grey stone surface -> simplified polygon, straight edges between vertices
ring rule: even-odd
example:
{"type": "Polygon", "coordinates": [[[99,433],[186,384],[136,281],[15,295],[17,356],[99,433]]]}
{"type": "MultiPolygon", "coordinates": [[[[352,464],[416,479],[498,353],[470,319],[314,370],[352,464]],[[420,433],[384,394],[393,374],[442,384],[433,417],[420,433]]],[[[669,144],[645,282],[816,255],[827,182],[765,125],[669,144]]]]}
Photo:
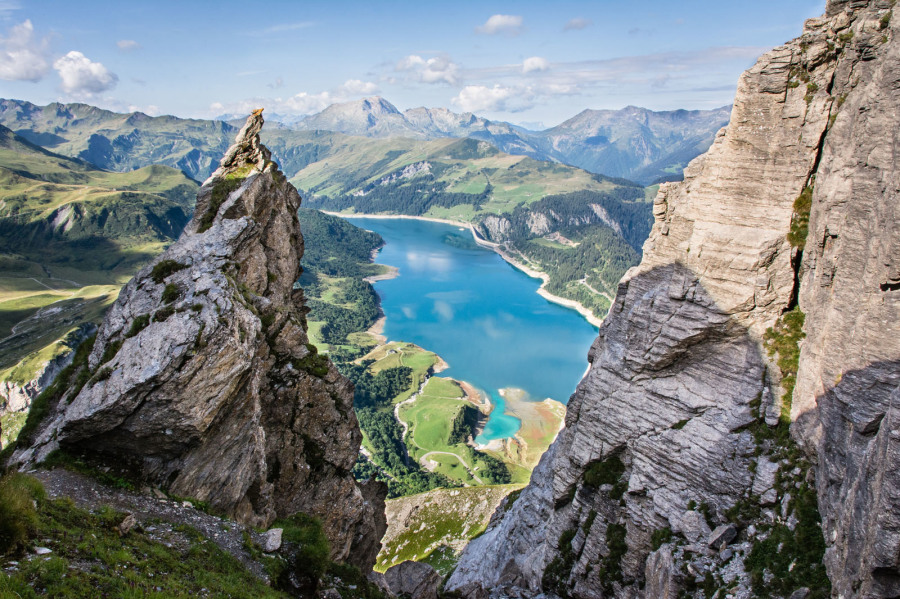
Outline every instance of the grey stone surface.
{"type": "MultiPolygon", "coordinates": [[[[826,562],[837,592],[845,596],[893,596],[900,593],[900,426],[892,408],[900,398],[900,313],[900,185],[896,167],[900,69],[900,45],[894,41],[896,18],[882,26],[890,2],[863,1],[829,2],[826,17],[807,20],[802,37],[770,51],[741,77],[730,123],[719,135],[707,154],[690,163],[682,183],[662,185],[654,203],[654,223],[641,264],[628,272],[589,355],[590,369],[569,402],[565,428],[538,466],[514,507],[467,548],[445,588],[470,597],[537,594],[545,590],[547,568],[572,597],[632,597],[647,579],[652,534],[666,527],[695,534],[681,522],[690,502],[703,503],[715,524],[724,524],[724,512],[743,499],[759,495],[776,508],[763,510],[762,519],[773,522],[783,517],[774,483],[778,463],[756,454],[748,426],[755,421],[776,424],[782,401],[780,371],[762,347],[762,336],[797,299],[807,316],[798,380],[792,405],[793,432],[818,466],[817,482],[828,550],[826,562]],[[613,456],[623,460],[628,490],[620,500],[582,483],[587,466],[613,456]],[[809,236],[802,255],[787,242],[796,197],[815,183],[809,236]],[[610,551],[609,532],[623,528],[627,552],[621,557],[622,584],[599,579],[597,566],[610,551]],[[595,518],[589,532],[578,532],[570,552],[557,546],[564,531],[581,530],[588,518],[595,518]],[[863,584],[858,595],[851,585],[858,579],[863,584]]],[[[739,596],[750,596],[742,558],[724,564],[698,550],[694,556],[675,556],[699,574],[712,568],[738,581],[739,596]]]]}
{"type": "Polygon", "coordinates": [[[672,518],[670,521],[672,525],[672,530],[677,533],[681,533],[690,543],[696,543],[707,540],[711,534],[711,530],[703,515],[696,511],[690,510],[685,512],[680,517],[672,518]]]}
{"type": "Polygon", "coordinates": [[[41,435],[35,447],[16,455],[19,462],[38,460],[57,444],[97,455],[100,459],[132,465],[147,482],[179,496],[201,500],[243,524],[263,528],[279,517],[304,512],[320,518],[335,559],[371,569],[385,529],[383,511],[384,485],[374,482],[365,494],[351,474],[362,438],[352,406],[353,385],[308,342],[302,289],[294,289],[304,245],[296,213],[301,199],[259,142],[262,115],[251,115],[217,170],[199,191],[195,214],[178,241],[125,285],[103,322],[89,361],[93,377],[41,435]]]}
{"type": "Polygon", "coordinates": [[[818,456],[816,472],[819,501],[828,548],[825,559],[836,597],[887,597],[900,595],[900,424],[896,410],[900,396],[900,239],[900,180],[897,161],[900,106],[897,83],[900,78],[900,22],[896,7],[886,27],[882,23],[893,3],[885,1],[857,2],[831,2],[829,11],[864,5],[846,31],[854,33],[836,70],[831,92],[840,102],[835,104],[833,125],[823,140],[801,273],[800,308],[807,314],[792,412],[800,437],[818,456]]]}
{"type": "Polygon", "coordinates": [[[717,550],[721,550],[730,543],[737,537],[737,530],[733,524],[722,524],[715,528],[708,537],[707,545],[712,548],[717,550]]]}
{"type": "Polygon", "coordinates": [[[778,469],[778,463],[765,459],[760,459],[757,463],[757,467],[753,482],[752,489],[752,494],[760,496],[773,488],[775,480],[775,476],[778,469]]]}
{"type": "Polygon", "coordinates": [[[438,591],[441,581],[441,576],[430,565],[419,562],[405,561],[388,569],[384,574],[384,578],[390,591],[394,596],[412,599],[438,599],[438,591]]]}
{"type": "Polygon", "coordinates": [[[661,599],[677,599],[681,586],[678,582],[679,573],[677,569],[673,555],[673,546],[668,543],[662,545],[659,549],[650,553],[646,559],[645,574],[646,585],[643,596],[648,599],[654,598],[661,599]]]}
{"type": "Polygon", "coordinates": [[[265,541],[263,549],[266,553],[269,553],[277,551],[281,548],[282,542],[283,528],[274,528],[269,530],[265,534],[265,541]]]}

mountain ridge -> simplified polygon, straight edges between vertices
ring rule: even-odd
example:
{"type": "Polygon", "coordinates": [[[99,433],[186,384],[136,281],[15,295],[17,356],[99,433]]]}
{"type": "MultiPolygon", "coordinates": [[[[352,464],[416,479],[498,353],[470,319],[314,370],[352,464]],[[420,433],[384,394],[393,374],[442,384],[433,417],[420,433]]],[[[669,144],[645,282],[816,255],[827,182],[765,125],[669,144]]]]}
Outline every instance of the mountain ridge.
{"type": "Polygon", "coordinates": [[[629,105],[619,110],[602,110],[586,109],[556,126],[540,131],[533,131],[501,121],[492,121],[470,113],[455,113],[445,108],[418,107],[402,111],[379,95],[360,100],[331,105],[321,112],[287,125],[298,130],[322,129],[372,137],[384,137],[410,135],[427,139],[442,137],[471,137],[489,142],[505,153],[526,155],[533,158],[560,162],[609,176],[636,179],[645,184],[680,175],[678,167],[704,151],[712,141],[712,137],[729,119],[731,107],[725,106],[711,110],[688,110],[656,111],[629,105]],[[634,156],[626,156],[629,148],[634,156]]]}
{"type": "MultiPolygon", "coordinates": [[[[687,162],[707,148],[715,132],[729,120],[729,106],[709,111],[654,111],[629,107],[616,111],[583,111],[568,121],[544,131],[532,131],[504,122],[487,120],[471,113],[455,113],[448,109],[419,107],[401,111],[383,98],[377,96],[331,105],[319,113],[296,120],[293,116],[266,133],[270,145],[274,136],[289,137],[291,131],[332,131],[345,134],[380,138],[401,137],[430,140],[446,137],[469,137],[490,143],[507,153],[576,166],[606,176],[636,179],[646,185],[665,179],[678,178],[687,162]],[[603,144],[596,138],[589,143],[568,133],[567,123],[586,115],[606,120],[603,144]],[[681,118],[685,123],[664,125],[674,118],[681,118]]],[[[203,180],[214,170],[216,157],[225,149],[239,122],[181,118],[168,115],[155,117],[140,113],[121,114],[84,104],[52,104],[42,107],[20,100],[0,100],[0,122],[37,144],[60,153],[81,158],[107,169],[128,170],[136,165],[132,158],[140,154],[183,170],[196,180],[203,180]]],[[[282,165],[290,171],[290,162],[282,165]]]]}

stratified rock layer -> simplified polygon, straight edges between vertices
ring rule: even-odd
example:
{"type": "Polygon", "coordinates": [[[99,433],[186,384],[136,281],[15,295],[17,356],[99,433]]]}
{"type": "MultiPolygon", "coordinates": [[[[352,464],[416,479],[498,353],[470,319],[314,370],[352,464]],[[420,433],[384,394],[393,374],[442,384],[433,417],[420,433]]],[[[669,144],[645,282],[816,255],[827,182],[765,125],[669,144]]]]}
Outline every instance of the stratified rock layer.
{"type": "Polygon", "coordinates": [[[654,204],[655,222],[640,265],[628,272],[588,357],[592,366],[569,403],[565,429],[543,457],[528,486],[505,516],[469,545],[446,587],[470,597],[557,594],[573,597],[673,597],[708,578],[738,598],[751,595],[744,562],[751,547],[765,536],[752,524],[740,533],[741,553],[727,548],[734,536],[721,526],[730,507],[751,503],[765,526],[797,527],[792,498],[812,477],[759,454],[764,445],[754,433],[762,419],[774,426],[781,410],[780,371],[763,348],[762,335],[798,302],[807,317],[793,410],[793,433],[815,462],[829,577],[840,596],[886,597],[900,595],[900,436],[893,402],[900,397],[900,335],[896,335],[900,300],[900,182],[897,177],[900,62],[889,0],[830,1],[825,18],[808,20],[803,36],[764,55],[740,80],[731,120],[706,155],[689,165],[683,183],[662,186],[654,204]],[[795,200],[807,186],[814,186],[812,217],[805,252],[788,244],[795,200]],[[681,543],[665,543],[673,534],[681,543]]]}
{"type": "MultiPolygon", "coordinates": [[[[828,547],[826,561],[836,597],[900,597],[900,416],[896,411],[900,397],[900,181],[898,174],[900,117],[900,46],[895,39],[900,23],[897,12],[875,11],[870,7],[888,7],[893,2],[868,2],[870,9],[859,12],[850,30],[854,33],[836,70],[832,85],[834,123],[824,140],[815,182],[809,231],[801,271],[800,306],[806,312],[805,339],[802,346],[792,415],[800,438],[819,455],[817,473],[820,509],[828,547]]],[[[840,9],[859,2],[833,2],[828,9],[841,19],[840,9]]]]}
{"type": "Polygon", "coordinates": [[[302,290],[293,288],[299,276],[303,242],[296,213],[302,200],[258,141],[263,117],[252,115],[216,171],[199,192],[195,214],[179,241],[126,285],[104,321],[89,361],[92,378],[44,433],[35,448],[18,460],[39,459],[57,445],[87,451],[137,467],[143,477],[177,495],[199,499],[245,524],[265,527],[278,517],[304,512],[319,517],[332,546],[332,558],[371,568],[384,530],[384,489],[376,482],[362,490],[351,475],[362,437],[352,407],[353,385],[308,343],[302,290]]]}

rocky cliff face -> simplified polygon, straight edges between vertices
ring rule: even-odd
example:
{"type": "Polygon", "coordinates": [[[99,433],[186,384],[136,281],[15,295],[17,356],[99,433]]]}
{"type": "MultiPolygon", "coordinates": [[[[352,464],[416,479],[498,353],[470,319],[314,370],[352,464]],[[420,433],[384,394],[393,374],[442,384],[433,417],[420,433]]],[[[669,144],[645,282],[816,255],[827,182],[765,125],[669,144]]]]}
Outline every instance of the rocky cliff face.
{"type": "Polygon", "coordinates": [[[826,17],[808,21],[801,37],[764,55],[740,80],[729,127],[719,133],[709,153],[690,164],[683,183],[662,186],[654,205],[655,222],[641,263],[623,278],[614,304],[588,356],[592,366],[569,403],[566,427],[534,472],[531,483],[505,516],[468,547],[447,587],[474,598],[513,593],[589,597],[668,597],[727,589],[732,596],[829,596],[821,562],[823,553],[835,596],[883,597],[900,595],[900,526],[897,417],[891,408],[900,396],[900,336],[895,334],[900,296],[897,154],[899,51],[889,0],[829,1],[826,17]]]}
{"type": "Polygon", "coordinates": [[[304,512],[320,518],[332,546],[332,559],[371,568],[384,530],[383,490],[378,483],[360,487],[350,474],[362,439],[352,407],[353,387],[307,340],[302,290],[294,288],[304,244],[296,214],[301,199],[258,140],[263,117],[252,115],[217,170],[199,191],[195,213],[180,239],[125,286],[104,321],[89,360],[91,378],[61,411],[33,447],[14,458],[20,462],[39,460],[56,446],[90,452],[104,459],[132,465],[143,478],[178,495],[200,499],[244,524],[264,527],[278,517],[304,512]]]}

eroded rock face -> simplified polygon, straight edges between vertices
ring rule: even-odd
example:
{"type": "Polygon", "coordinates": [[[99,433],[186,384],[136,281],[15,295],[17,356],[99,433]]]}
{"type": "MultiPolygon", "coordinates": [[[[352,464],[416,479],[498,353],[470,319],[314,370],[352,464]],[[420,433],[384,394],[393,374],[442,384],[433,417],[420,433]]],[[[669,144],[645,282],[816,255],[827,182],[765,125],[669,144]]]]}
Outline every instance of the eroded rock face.
{"type": "MultiPolygon", "coordinates": [[[[900,177],[898,173],[898,128],[900,124],[900,46],[896,39],[900,26],[896,7],[892,14],[870,9],[892,3],[870,1],[868,10],[860,11],[847,31],[855,32],[835,72],[832,93],[835,98],[834,123],[824,140],[821,161],[817,170],[809,230],[803,257],[800,304],[807,316],[792,414],[800,437],[819,456],[817,474],[820,507],[827,541],[826,563],[837,594],[847,597],[891,597],[900,595],[900,420],[896,411],[900,397],[900,177]]],[[[829,11],[858,2],[830,4],[829,11]]]]}
{"type": "Polygon", "coordinates": [[[900,490],[897,418],[892,409],[900,380],[900,335],[895,334],[900,296],[897,148],[900,54],[888,0],[830,1],[825,18],[808,20],[802,37],[767,53],[741,78],[729,126],[721,131],[709,152],[689,165],[683,183],[662,185],[654,205],[655,222],[640,265],[628,272],[588,357],[592,367],[569,402],[565,429],[542,459],[530,483],[506,515],[470,544],[445,588],[472,597],[559,594],[581,598],[676,596],[687,577],[702,583],[706,572],[734,585],[735,596],[750,596],[743,558],[765,534],[753,523],[742,529],[732,552],[723,536],[709,548],[710,529],[722,530],[728,510],[752,498],[760,522],[796,529],[790,494],[772,486],[788,477],[794,496],[813,476],[765,454],[751,428],[776,425],[781,408],[780,370],[763,349],[762,336],[797,301],[807,317],[793,411],[793,433],[818,465],[816,481],[827,549],[826,564],[835,590],[845,596],[893,596],[900,593],[900,490]],[[788,244],[794,201],[807,186],[814,186],[812,217],[805,252],[788,244]],[[668,531],[683,540],[676,553],[666,544],[653,551],[668,531]]]}
{"type": "Polygon", "coordinates": [[[40,458],[57,444],[135,465],[145,479],[178,495],[199,499],[245,524],[267,527],[275,518],[303,512],[320,518],[332,546],[332,558],[369,569],[374,562],[384,530],[383,502],[385,491],[377,482],[364,493],[350,474],[362,438],[352,406],[353,385],[308,343],[302,290],[294,288],[304,244],[296,214],[301,200],[258,140],[263,117],[252,115],[217,170],[199,191],[195,215],[178,241],[126,285],[102,325],[89,362],[93,376],[24,458],[40,458]]]}

